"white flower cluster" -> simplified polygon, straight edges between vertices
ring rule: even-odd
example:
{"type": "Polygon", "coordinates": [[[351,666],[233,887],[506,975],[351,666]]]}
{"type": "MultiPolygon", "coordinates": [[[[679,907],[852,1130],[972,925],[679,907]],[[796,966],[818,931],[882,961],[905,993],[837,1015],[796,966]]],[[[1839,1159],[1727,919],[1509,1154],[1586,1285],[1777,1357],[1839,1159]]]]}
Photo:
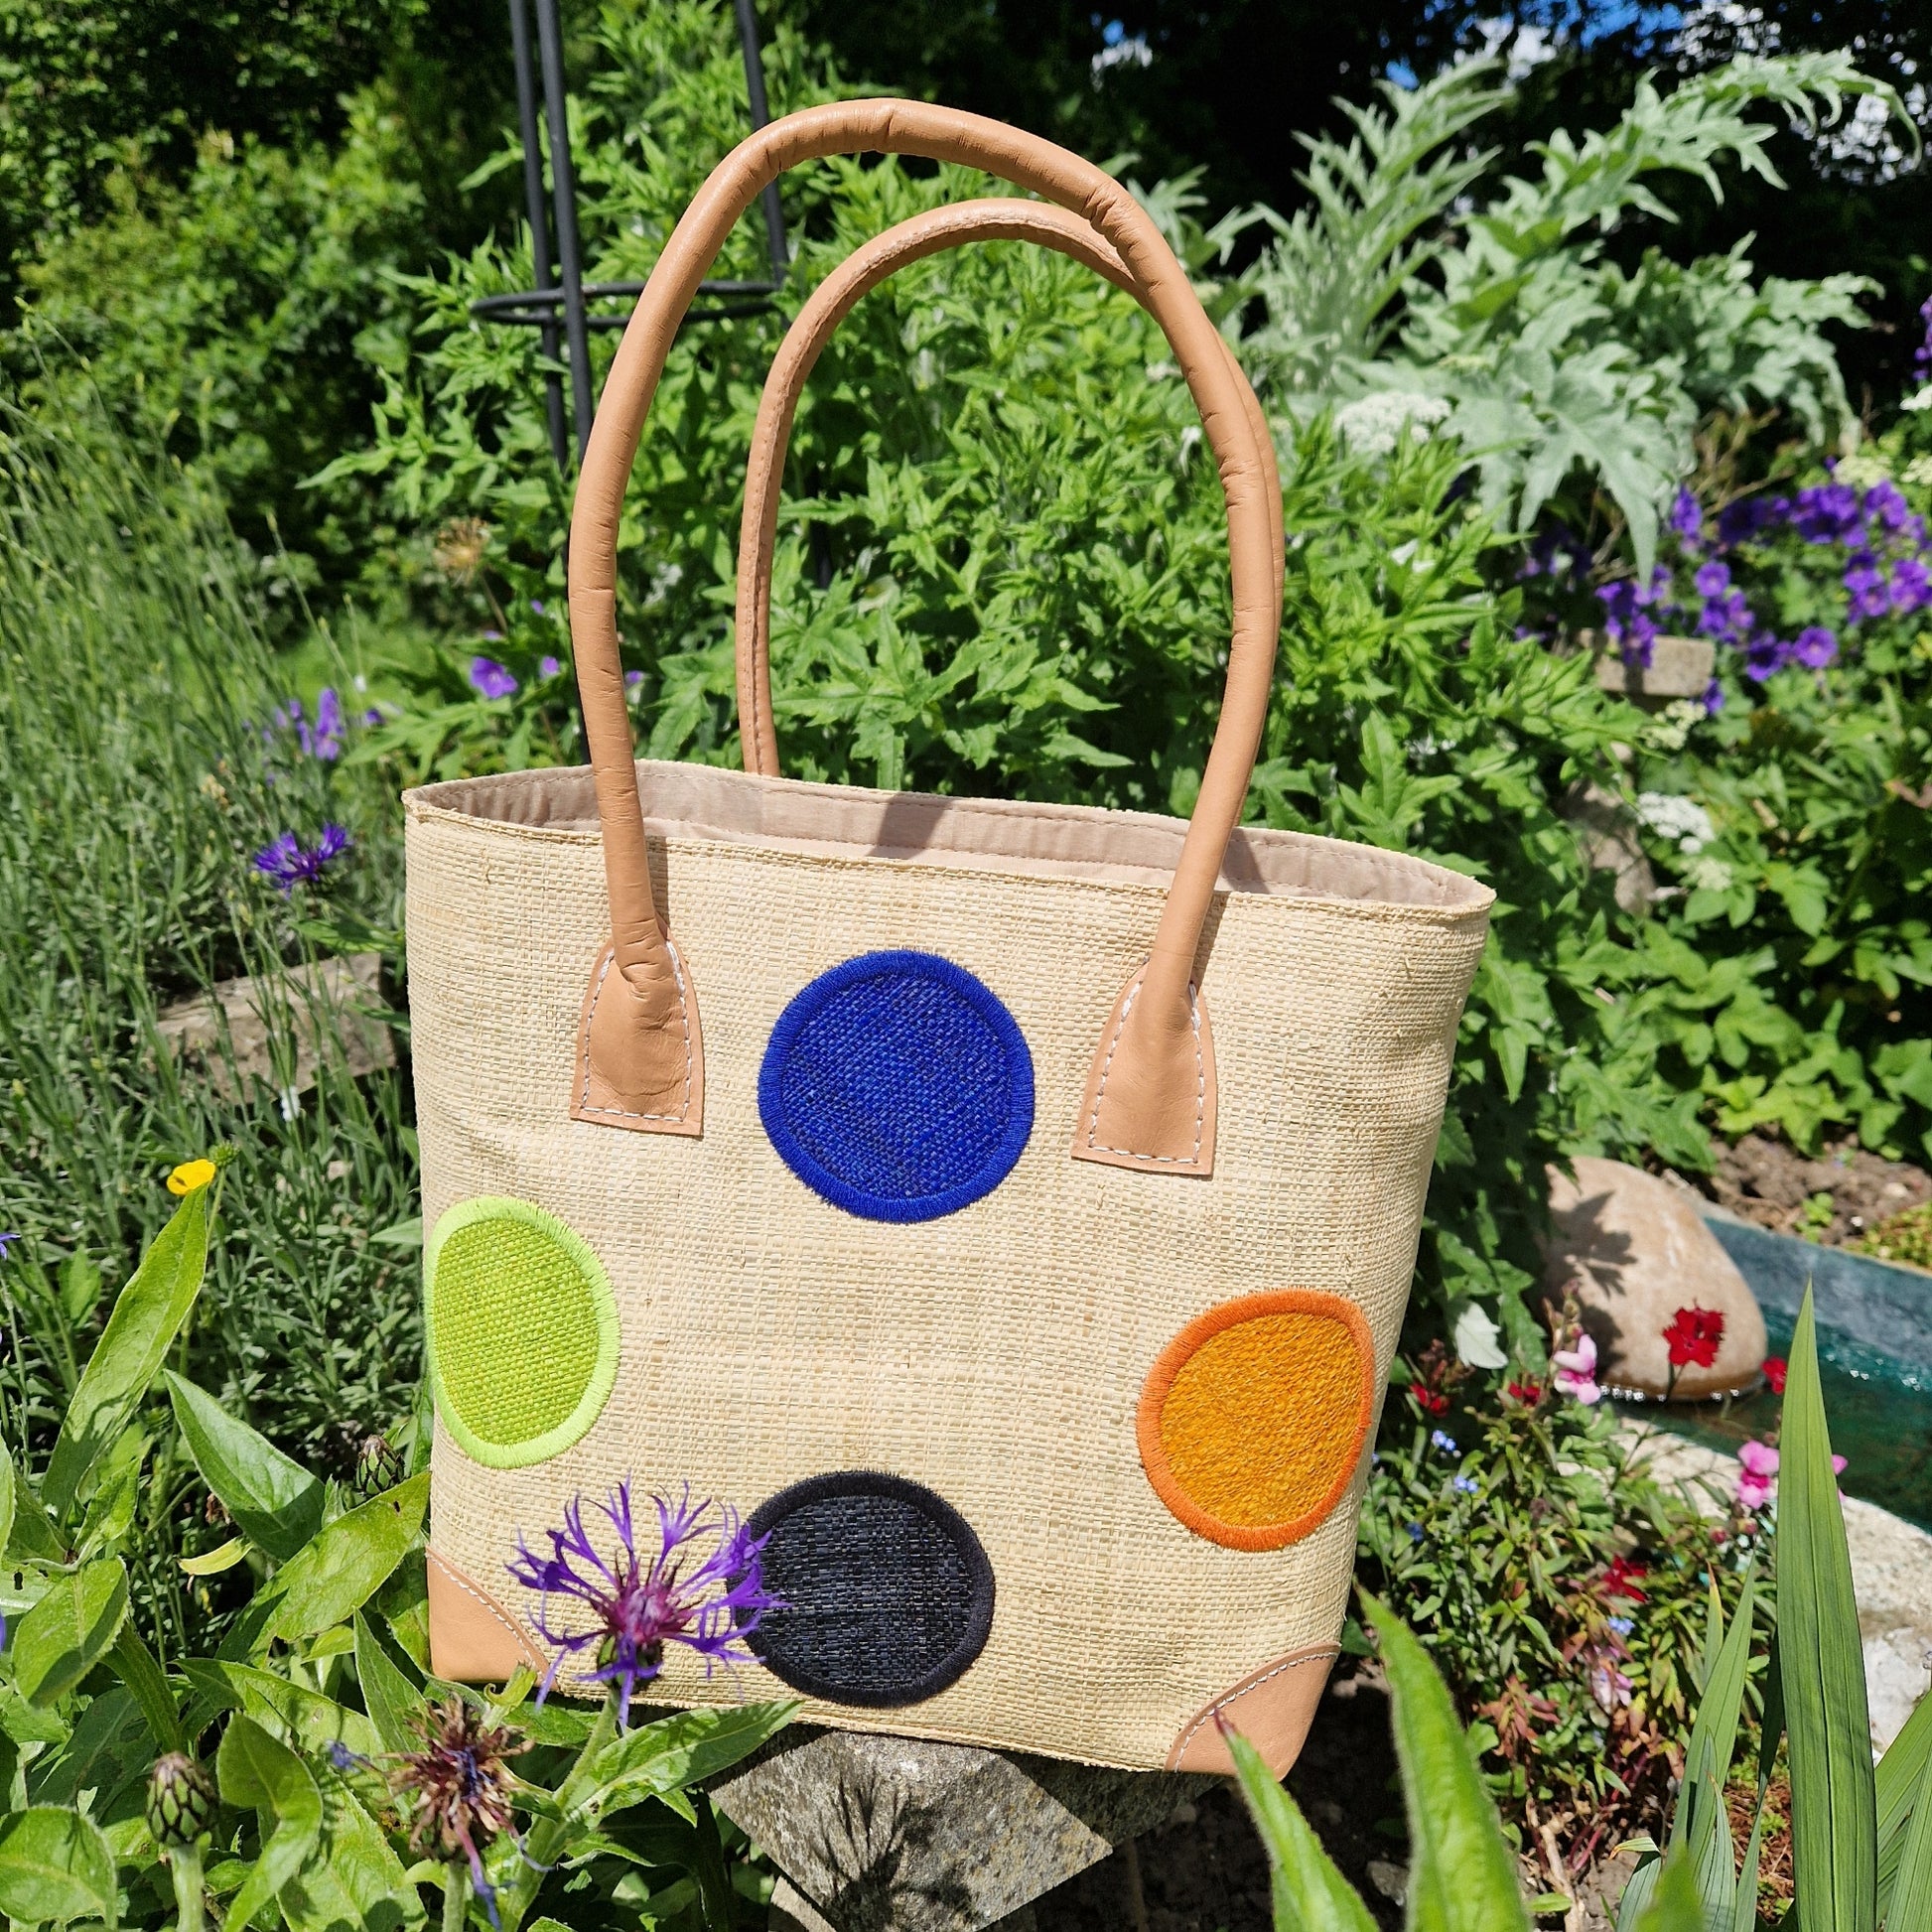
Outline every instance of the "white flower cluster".
{"type": "Polygon", "coordinates": [[[1449,414],[1449,404],[1444,399],[1407,391],[1385,390],[1358,398],[1338,408],[1334,420],[1337,431],[1358,456],[1373,459],[1391,455],[1406,433],[1424,440],[1432,428],[1449,414]]]}
{"type": "Polygon", "coordinates": [[[1696,854],[1715,838],[1715,826],[1707,810],[1690,797],[1654,792],[1643,792],[1636,799],[1636,812],[1643,824],[1659,836],[1676,842],[1686,856],[1696,854]]]}

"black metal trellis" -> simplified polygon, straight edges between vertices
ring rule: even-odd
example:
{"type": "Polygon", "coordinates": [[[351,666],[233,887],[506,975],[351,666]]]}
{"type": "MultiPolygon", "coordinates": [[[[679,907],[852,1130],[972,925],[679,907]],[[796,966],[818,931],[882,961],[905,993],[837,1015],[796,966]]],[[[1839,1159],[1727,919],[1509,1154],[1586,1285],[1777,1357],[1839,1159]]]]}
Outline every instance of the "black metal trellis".
{"type": "MultiPolygon", "coordinates": [[[[578,230],[574,174],[569,137],[557,0],[535,0],[537,67],[533,69],[527,0],[509,0],[527,214],[538,278],[554,285],[483,298],[470,305],[473,316],[491,324],[536,327],[546,358],[567,368],[578,456],[587,444],[593,416],[588,344],[590,330],[622,330],[629,314],[592,313],[590,302],[638,296],[643,283],[584,283],[578,230]],[[549,138],[556,246],[553,258],[538,118],[539,91],[549,138]]],[[[789,259],[777,187],[772,183],[762,192],[761,207],[770,264],[769,280],[706,280],[699,295],[714,298],[717,306],[692,309],[684,320],[699,322],[755,313],[783,285],[789,259]]],[[[753,0],[735,0],[753,129],[766,126],[769,116],[753,0]]],[[[545,376],[549,441],[560,469],[568,466],[570,450],[562,373],[554,368],[545,376]]]]}

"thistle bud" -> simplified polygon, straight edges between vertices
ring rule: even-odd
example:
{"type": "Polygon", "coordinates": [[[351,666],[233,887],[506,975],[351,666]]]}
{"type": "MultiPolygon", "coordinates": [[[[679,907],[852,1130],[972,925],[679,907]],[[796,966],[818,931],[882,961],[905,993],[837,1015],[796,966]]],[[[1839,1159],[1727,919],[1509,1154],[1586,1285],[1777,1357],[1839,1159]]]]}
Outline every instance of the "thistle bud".
{"type": "Polygon", "coordinates": [[[406,1466],[401,1454],[381,1433],[374,1433],[364,1437],[358,1447],[353,1482],[357,1495],[366,1500],[386,1491],[403,1481],[406,1466]]]}
{"type": "Polygon", "coordinates": [[[191,1845],[208,1828],[215,1805],[214,1787],[206,1768],[188,1755],[172,1751],[154,1761],[147,1787],[146,1822],[158,1847],[177,1848],[191,1845]]]}

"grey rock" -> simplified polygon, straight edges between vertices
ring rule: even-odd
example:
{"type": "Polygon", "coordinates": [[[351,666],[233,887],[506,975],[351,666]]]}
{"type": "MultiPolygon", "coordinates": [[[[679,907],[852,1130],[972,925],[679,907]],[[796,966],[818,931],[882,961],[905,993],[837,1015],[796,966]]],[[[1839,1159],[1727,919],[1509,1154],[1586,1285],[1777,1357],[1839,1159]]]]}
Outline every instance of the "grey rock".
{"type": "Polygon", "coordinates": [[[157,1032],[176,1057],[203,1062],[209,1085],[224,1098],[233,1099],[255,1079],[288,1094],[313,1088],[321,1060],[336,1061],[352,1077],[397,1064],[393,1039],[388,1028],[367,1011],[379,1005],[380,955],[370,952],[295,966],[276,978],[241,977],[218,982],[207,995],[170,1005],[158,1015],[157,1032]]]}
{"type": "Polygon", "coordinates": [[[1033,1901],[1109,1855],[1116,1845],[1161,1822],[1213,1781],[1205,1776],[1128,1772],[938,1742],[796,1726],[713,1788],[711,1797],[772,1860],[787,1880],[782,1902],[774,1895],[773,1926],[819,1932],[803,1905],[834,1932],[1031,1932],[1033,1901]]]}
{"type": "Polygon", "coordinates": [[[1649,666],[1628,665],[1615,647],[1602,647],[1595,658],[1595,678],[1599,688],[1638,699],[1678,699],[1703,697],[1715,672],[1715,644],[1711,639],[1663,635],[1654,638],[1649,666]]]}

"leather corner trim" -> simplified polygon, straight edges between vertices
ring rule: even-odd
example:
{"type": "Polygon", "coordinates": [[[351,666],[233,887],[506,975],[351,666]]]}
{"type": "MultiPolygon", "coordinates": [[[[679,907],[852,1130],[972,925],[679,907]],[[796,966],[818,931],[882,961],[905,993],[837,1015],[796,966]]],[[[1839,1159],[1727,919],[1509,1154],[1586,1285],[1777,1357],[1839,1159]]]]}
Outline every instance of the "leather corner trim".
{"type": "Polygon", "coordinates": [[[1112,1009],[1096,1052],[1081,1103],[1071,1158],[1145,1172],[1209,1177],[1213,1171],[1217,1116],[1217,1092],[1213,1035],[1207,1004],[1196,986],[1189,985],[1189,1035],[1168,1042],[1165,1055],[1158,1029],[1131,1024],[1147,968],[1143,967],[1127,984],[1112,1009]]]}
{"type": "Polygon", "coordinates": [[[493,1682],[507,1680],[522,1664],[540,1672],[547,1666],[511,1617],[488,1595],[431,1549],[427,1553],[428,1619],[432,1672],[452,1682],[493,1682]]]}
{"type": "Polygon", "coordinates": [[[572,1120],[632,1131],[698,1138],[702,1136],[705,1089],[703,1035],[695,990],[683,958],[668,938],[664,941],[674,980],[674,994],[664,1018],[656,1022],[630,997],[615,966],[615,947],[607,943],[595,961],[580,1013],[569,1115],[572,1120]]]}
{"type": "Polygon", "coordinates": [[[1210,1702],[1179,1732],[1166,1760],[1166,1769],[1233,1776],[1235,1764],[1215,1719],[1223,1716],[1261,1754],[1274,1778],[1284,1777],[1301,1752],[1339,1646],[1331,1643],[1305,1647],[1262,1667],[1210,1702]]]}

